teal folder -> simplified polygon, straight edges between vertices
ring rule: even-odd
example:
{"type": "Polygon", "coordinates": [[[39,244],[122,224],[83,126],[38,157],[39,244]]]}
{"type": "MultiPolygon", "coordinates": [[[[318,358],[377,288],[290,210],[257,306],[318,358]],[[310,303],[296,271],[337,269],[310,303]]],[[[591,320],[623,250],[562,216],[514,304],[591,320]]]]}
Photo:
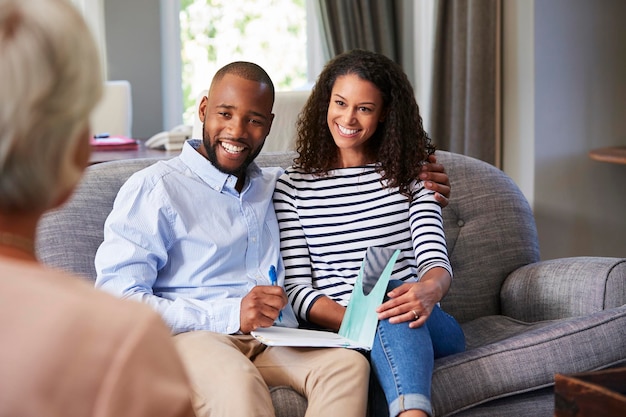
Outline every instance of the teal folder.
{"type": "Polygon", "coordinates": [[[278,327],[260,328],[250,333],[264,344],[273,346],[316,347],[341,347],[371,350],[378,323],[376,309],[383,301],[391,274],[400,251],[382,247],[369,247],[362,263],[352,294],[338,333],[323,331],[278,327]]]}
{"type": "Polygon", "coordinates": [[[400,251],[381,247],[369,247],[366,253],[345,314],[340,327],[338,334],[361,345],[365,346],[370,350],[372,346],[378,323],[376,308],[382,303],[394,265],[400,251]]]}

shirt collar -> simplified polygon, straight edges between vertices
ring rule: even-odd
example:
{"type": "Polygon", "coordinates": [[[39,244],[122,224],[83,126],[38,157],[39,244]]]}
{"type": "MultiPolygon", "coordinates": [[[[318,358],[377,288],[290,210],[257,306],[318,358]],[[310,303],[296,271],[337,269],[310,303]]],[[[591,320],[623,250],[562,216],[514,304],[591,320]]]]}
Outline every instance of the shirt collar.
{"type": "MultiPolygon", "coordinates": [[[[186,165],[214,190],[221,192],[225,189],[237,193],[235,188],[238,178],[233,175],[224,173],[218,169],[197,150],[201,144],[201,140],[197,139],[191,139],[186,141],[179,157],[184,164],[186,165]]],[[[246,173],[246,179],[242,190],[242,194],[248,188],[250,179],[261,175],[261,170],[254,161],[248,167],[246,173]]]]}

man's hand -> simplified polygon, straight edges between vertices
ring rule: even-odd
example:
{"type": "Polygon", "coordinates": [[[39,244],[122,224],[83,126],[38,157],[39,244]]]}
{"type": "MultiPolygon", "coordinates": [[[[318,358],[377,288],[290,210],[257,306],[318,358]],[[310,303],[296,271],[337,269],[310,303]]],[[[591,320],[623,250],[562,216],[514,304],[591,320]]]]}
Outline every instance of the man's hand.
{"type": "Polygon", "coordinates": [[[442,207],[447,207],[451,189],[448,175],[445,172],[444,165],[436,163],[436,156],[433,154],[428,157],[428,162],[421,167],[420,179],[424,181],[425,187],[430,190],[435,191],[435,197],[442,207]]]}
{"type": "Polygon", "coordinates": [[[242,299],[240,311],[240,332],[247,334],[256,329],[262,327],[270,327],[277,318],[281,309],[284,308],[287,302],[287,298],[283,288],[279,286],[256,286],[242,299]]]}

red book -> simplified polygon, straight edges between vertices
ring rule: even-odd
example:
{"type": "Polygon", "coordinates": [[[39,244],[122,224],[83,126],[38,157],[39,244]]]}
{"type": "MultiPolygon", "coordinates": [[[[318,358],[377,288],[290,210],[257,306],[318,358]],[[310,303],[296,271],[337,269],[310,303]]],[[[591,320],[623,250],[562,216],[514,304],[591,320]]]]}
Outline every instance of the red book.
{"type": "Polygon", "coordinates": [[[138,142],[134,139],[123,136],[110,136],[98,135],[90,139],[90,143],[92,147],[92,149],[96,151],[101,150],[134,150],[138,149],[138,142]]]}

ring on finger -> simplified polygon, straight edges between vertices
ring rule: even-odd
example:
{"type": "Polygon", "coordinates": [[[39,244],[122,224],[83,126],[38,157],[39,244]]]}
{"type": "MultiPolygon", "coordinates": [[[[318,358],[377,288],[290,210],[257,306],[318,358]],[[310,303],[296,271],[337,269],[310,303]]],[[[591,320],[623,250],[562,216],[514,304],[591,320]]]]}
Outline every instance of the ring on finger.
{"type": "Polygon", "coordinates": [[[415,321],[416,320],[418,320],[420,316],[418,314],[415,310],[411,310],[411,313],[413,313],[415,321]]]}

